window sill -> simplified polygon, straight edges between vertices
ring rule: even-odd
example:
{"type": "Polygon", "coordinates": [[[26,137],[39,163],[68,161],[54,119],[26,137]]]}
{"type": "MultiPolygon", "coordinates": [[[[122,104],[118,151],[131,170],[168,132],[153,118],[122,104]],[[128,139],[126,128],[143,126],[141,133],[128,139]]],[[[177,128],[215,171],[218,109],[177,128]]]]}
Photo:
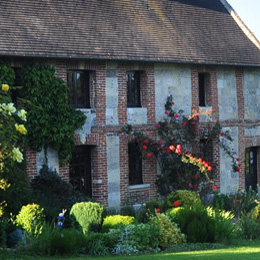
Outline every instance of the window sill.
{"type": "Polygon", "coordinates": [[[129,185],[129,189],[130,191],[133,190],[141,190],[150,188],[150,184],[140,184],[136,185],[129,185]]]}

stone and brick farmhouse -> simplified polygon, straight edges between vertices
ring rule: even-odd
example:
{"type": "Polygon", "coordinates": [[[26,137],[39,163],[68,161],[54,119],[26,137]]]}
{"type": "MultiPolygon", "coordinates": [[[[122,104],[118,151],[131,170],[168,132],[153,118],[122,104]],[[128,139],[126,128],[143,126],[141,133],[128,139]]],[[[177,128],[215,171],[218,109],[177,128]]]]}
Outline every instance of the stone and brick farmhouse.
{"type": "MultiPolygon", "coordinates": [[[[130,124],[155,138],[155,123],[164,116],[164,104],[168,95],[172,94],[177,108],[185,110],[188,115],[192,109],[211,110],[213,122],[219,120],[225,131],[229,130],[234,140],[234,148],[241,159],[242,166],[240,172],[236,174],[231,172],[230,162],[218,147],[214,147],[214,160],[220,164],[220,170],[216,180],[217,188],[222,193],[235,192],[250,185],[254,187],[260,182],[260,46],[259,42],[239,18],[227,1],[223,0],[33,0],[1,0],[0,5],[0,59],[17,69],[28,63],[43,63],[55,66],[57,76],[63,78],[71,87],[71,104],[84,112],[88,117],[83,129],[75,132],[76,145],[70,165],[61,168],[56,151],[48,149],[49,166],[56,169],[61,177],[77,186],[96,200],[110,207],[120,207],[129,195],[133,204],[139,204],[157,196],[155,181],[157,173],[157,165],[155,160],[144,160],[136,173],[130,170],[129,161],[132,157],[127,136],[122,133],[122,127],[130,124]]],[[[43,155],[28,148],[26,152],[28,174],[33,178],[39,171],[43,162],[43,155]]]]}

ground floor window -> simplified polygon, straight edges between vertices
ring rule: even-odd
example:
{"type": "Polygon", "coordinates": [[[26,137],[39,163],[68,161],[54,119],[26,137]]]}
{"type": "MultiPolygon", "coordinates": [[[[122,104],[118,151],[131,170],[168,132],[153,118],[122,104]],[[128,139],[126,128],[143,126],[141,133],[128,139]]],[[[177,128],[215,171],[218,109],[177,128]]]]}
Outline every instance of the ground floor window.
{"type": "Polygon", "coordinates": [[[129,165],[129,185],[132,185],[143,184],[142,164],[142,161],[141,154],[136,143],[129,143],[128,146],[129,165]]]}
{"type": "Polygon", "coordinates": [[[73,151],[72,155],[72,159],[69,166],[70,172],[69,171],[70,177],[70,182],[76,190],[78,190],[84,194],[88,196],[92,197],[92,187],[91,166],[91,146],[76,146],[73,151]]]}
{"type": "Polygon", "coordinates": [[[246,149],[245,156],[245,187],[247,190],[250,186],[254,189],[258,188],[257,187],[257,147],[253,147],[246,149]]]}

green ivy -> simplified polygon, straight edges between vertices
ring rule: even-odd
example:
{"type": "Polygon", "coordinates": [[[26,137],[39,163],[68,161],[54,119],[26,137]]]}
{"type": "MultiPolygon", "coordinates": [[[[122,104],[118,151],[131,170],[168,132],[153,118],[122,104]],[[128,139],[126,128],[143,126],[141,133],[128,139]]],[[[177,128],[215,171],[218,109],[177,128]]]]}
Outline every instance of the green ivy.
{"type": "Polygon", "coordinates": [[[58,151],[62,163],[66,163],[70,160],[72,149],[75,144],[74,133],[75,130],[83,126],[86,119],[85,115],[80,111],[76,110],[69,106],[68,101],[68,87],[63,80],[55,76],[55,70],[52,66],[35,64],[25,67],[21,72],[21,84],[24,88],[24,98],[29,101],[27,110],[28,112],[28,119],[27,126],[29,142],[32,148],[38,151],[44,149],[45,153],[48,147],[50,147],[58,151]]]}

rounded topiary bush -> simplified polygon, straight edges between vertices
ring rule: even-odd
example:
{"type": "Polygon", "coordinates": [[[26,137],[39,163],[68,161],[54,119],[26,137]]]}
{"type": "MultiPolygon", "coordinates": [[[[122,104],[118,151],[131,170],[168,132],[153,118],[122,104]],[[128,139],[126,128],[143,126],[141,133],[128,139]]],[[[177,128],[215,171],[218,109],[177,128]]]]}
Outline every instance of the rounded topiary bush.
{"type": "Polygon", "coordinates": [[[260,222],[260,204],[259,204],[255,207],[254,207],[250,213],[251,217],[256,220],[259,220],[260,222]]]}
{"type": "Polygon", "coordinates": [[[16,224],[21,227],[28,232],[32,234],[37,234],[40,230],[43,225],[45,217],[43,211],[44,209],[42,208],[37,204],[32,203],[34,204],[29,204],[25,206],[22,207],[19,213],[16,218],[16,224]]]}
{"type": "Polygon", "coordinates": [[[72,207],[70,212],[70,216],[72,223],[72,225],[82,230],[82,232],[86,234],[90,231],[100,231],[102,226],[103,220],[105,213],[105,207],[102,205],[98,203],[92,202],[81,202],[79,203],[75,203],[72,207]]]}
{"type": "Polygon", "coordinates": [[[185,207],[176,212],[175,221],[179,226],[182,232],[187,235],[187,241],[192,243],[201,242],[201,243],[206,242],[214,242],[215,232],[215,225],[214,218],[208,215],[207,209],[200,203],[197,203],[190,207],[185,207]]]}
{"type": "Polygon", "coordinates": [[[184,234],[182,234],[180,228],[167,217],[166,215],[162,214],[156,214],[156,216],[154,216],[150,219],[150,223],[156,226],[159,231],[158,239],[160,248],[167,248],[168,246],[175,245],[186,242],[186,239],[184,234]]]}
{"type": "Polygon", "coordinates": [[[182,207],[194,205],[192,204],[197,203],[201,203],[200,197],[199,197],[198,193],[194,191],[184,190],[177,190],[168,195],[167,199],[168,205],[170,208],[180,206],[182,207]]]}
{"type": "Polygon", "coordinates": [[[111,229],[123,228],[128,225],[137,223],[136,219],[134,217],[130,216],[115,215],[111,215],[104,218],[104,221],[102,227],[102,232],[107,232],[111,229]]]}

